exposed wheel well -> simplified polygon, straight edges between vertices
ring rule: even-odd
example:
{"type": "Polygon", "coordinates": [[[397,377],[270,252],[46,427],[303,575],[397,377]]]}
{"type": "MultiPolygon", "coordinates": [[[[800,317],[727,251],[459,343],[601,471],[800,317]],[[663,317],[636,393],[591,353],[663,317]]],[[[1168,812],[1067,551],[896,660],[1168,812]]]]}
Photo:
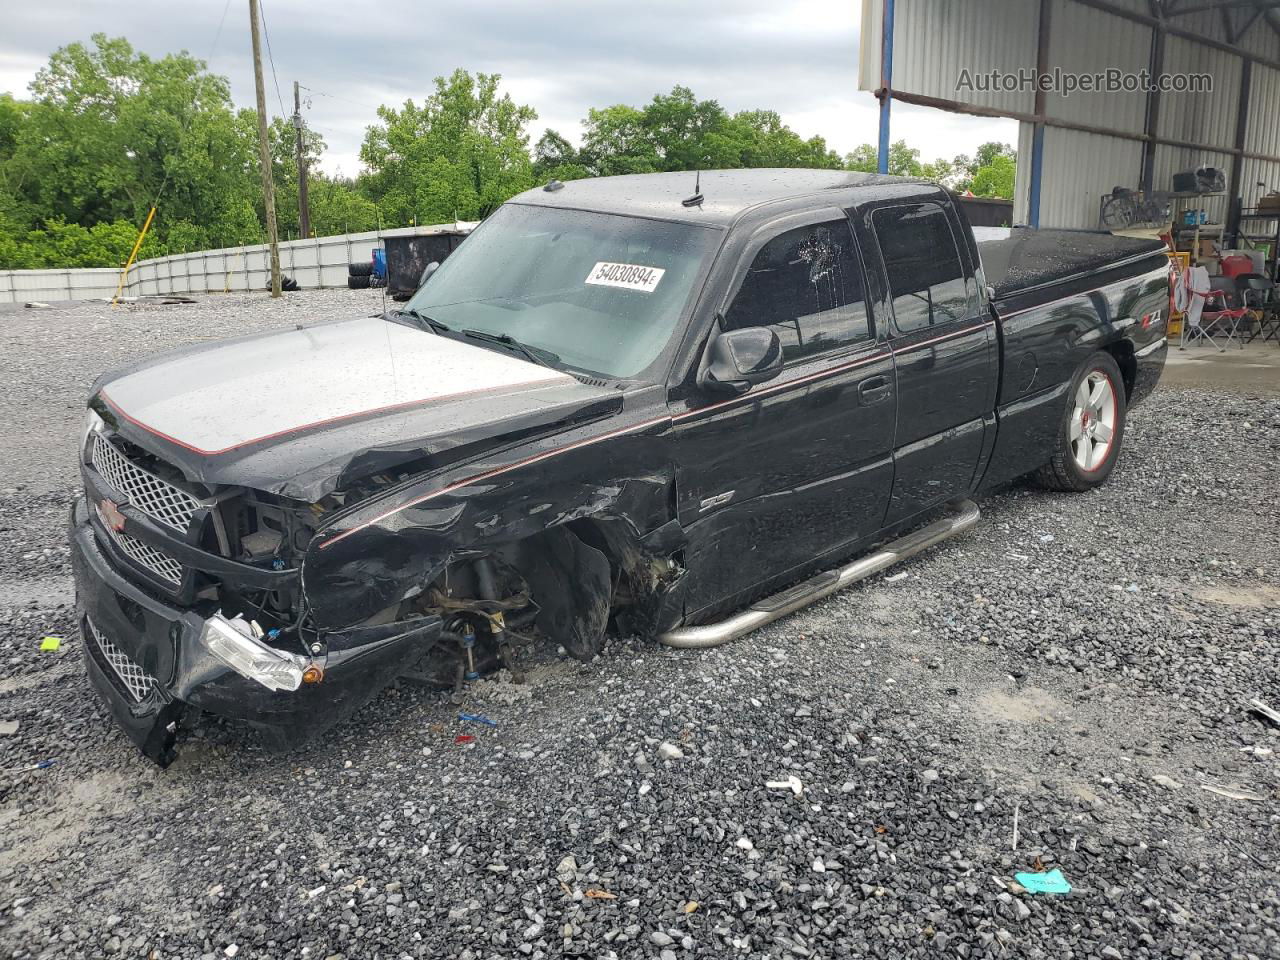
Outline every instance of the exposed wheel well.
{"type": "Polygon", "coordinates": [[[1132,398],[1137,376],[1137,362],[1133,346],[1130,341],[1123,339],[1107,345],[1104,350],[1111,355],[1116,362],[1120,370],[1125,388],[1126,402],[1132,398]]]}

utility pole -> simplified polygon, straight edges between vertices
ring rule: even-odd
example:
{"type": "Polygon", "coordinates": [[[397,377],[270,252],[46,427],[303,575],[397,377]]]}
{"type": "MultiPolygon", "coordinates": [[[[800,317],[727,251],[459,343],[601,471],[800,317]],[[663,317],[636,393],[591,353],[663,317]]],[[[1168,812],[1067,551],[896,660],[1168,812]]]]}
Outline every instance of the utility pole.
{"type": "Polygon", "coordinates": [[[300,108],[300,92],[299,82],[295,80],[293,85],[295,108],[293,120],[296,133],[296,153],[298,184],[299,230],[302,238],[307,238],[311,235],[309,210],[307,172],[304,154],[303,124],[300,108]]]}
{"type": "Polygon", "coordinates": [[[251,27],[252,50],[254,62],[259,141],[260,165],[270,253],[271,283],[271,296],[278,299],[281,295],[281,283],[278,240],[271,158],[268,140],[268,128],[264,82],[261,58],[261,46],[259,34],[259,13],[257,0],[249,0],[251,27]]]}

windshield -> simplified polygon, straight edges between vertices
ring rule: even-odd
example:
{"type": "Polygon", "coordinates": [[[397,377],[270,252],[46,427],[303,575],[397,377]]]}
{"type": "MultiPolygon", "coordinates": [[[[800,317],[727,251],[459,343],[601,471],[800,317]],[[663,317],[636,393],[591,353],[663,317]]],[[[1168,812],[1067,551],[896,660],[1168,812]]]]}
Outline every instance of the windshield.
{"type": "Polygon", "coordinates": [[[411,299],[407,307],[454,330],[510,337],[538,351],[558,356],[555,364],[614,379],[638,376],[658,358],[671,337],[703,262],[719,240],[720,230],[689,225],[510,203],[500,208],[474,232],[411,299]]]}

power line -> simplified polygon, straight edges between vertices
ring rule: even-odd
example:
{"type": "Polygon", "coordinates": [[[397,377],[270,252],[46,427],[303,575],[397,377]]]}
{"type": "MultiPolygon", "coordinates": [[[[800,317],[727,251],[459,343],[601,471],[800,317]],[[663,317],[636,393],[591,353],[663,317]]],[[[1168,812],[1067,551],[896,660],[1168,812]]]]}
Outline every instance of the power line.
{"type": "Polygon", "coordinates": [[[271,66],[271,71],[280,109],[280,114],[283,118],[286,115],[284,104],[279,85],[271,49],[270,38],[265,16],[265,8],[260,0],[259,1],[259,9],[268,55],[268,59],[271,66]]]}
{"type": "MultiPolygon", "coordinates": [[[[207,72],[216,51],[230,5],[231,0],[226,0],[219,24],[210,47],[209,53],[205,60],[205,68],[207,72]]],[[[195,114],[195,104],[192,104],[192,109],[187,115],[181,128],[178,140],[178,147],[182,144],[190,130],[195,114]]],[[[151,205],[153,209],[157,207],[171,177],[171,169],[166,168],[165,175],[159,188],[153,198],[151,205]]],[[[198,85],[203,78],[197,78],[198,85]]]]}
{"type": "MultiPolygon", "coordinates": [[[[164,176],[160,185],[153,197],[145,222],[140,230],[131,253],[121,273],[116,292],[111,301],[113,309],[121,293],[130,268],[139,252],[156,213],[157,208],[171,178],[172,170],[171,165],[166,165],[164,176]]],[[[227,0],[210,48],[209,54],[204,62],[206,71],[214,56],[231,1],[227,0]]],[[[190,131],[192,121],[198,104],[193,103],[192,108],[181,127],[178,140],[179,147],[190,131]]],[[[196,82],[198,87],[204,78],[197,75],[196,82]]]]}
{"type": "Polygon", "coordinates": [[[226,0],[222,14],[211,46],[209,55],[206,59],[206,65],[211,64],[214,53],[216,50],[230,5],[231,0],[226,0]]]}
{"type": "Polygon", "coordinates": [[[376,113],[376,108],[371,108],[369,104],[357,101],[344,97],[332,94],[301,84],[300,87],[315,95],[344,102],[361,107],[365,109],[373,109],[376,113]]]}

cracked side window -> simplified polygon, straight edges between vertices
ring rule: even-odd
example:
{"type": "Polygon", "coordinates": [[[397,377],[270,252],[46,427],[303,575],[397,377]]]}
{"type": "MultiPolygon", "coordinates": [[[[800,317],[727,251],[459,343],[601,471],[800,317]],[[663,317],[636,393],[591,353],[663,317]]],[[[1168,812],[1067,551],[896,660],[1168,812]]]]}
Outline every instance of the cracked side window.
{"type": "Polygon", "coordinates": [[[840,220],[789,230],[768,241],[758,252],[725,314],[724,330],[766,326],[777,333],[788,363],[803,359],[870,337],[862,284],[852,232],[847,221],[840,220]]]}

